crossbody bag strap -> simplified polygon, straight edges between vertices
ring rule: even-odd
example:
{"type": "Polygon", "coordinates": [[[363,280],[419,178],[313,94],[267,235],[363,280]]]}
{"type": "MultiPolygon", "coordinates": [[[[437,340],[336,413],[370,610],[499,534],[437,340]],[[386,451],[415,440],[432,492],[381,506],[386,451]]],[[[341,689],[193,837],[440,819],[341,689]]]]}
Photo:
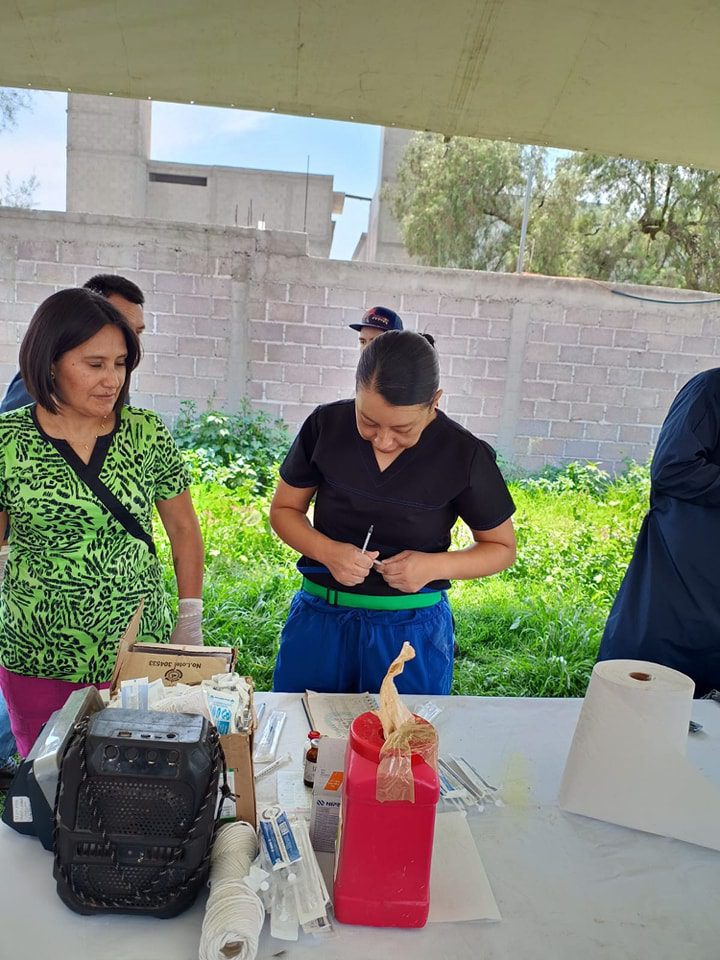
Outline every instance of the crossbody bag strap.
{"type": "Polygon", "coordinates": [[[99,478],[86,474],[77,474],[111,514],[124,528],[130,535],[145,543],[153,557],[157,553],[154,541],[137,519],[120,501],[99,478]]]}

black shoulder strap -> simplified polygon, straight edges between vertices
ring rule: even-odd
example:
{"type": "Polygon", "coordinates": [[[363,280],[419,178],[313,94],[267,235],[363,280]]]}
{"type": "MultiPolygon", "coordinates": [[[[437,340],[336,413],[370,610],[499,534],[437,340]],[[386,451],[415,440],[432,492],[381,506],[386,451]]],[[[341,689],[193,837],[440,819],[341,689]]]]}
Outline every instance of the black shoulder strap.
{"type": "Polygon", "coordinates": [[[66,441],[46,435],[37,420],[35,407],[32,408],[32,417],[39,431],[56,450],[108,511],[123,527],[130,535],[146,544],[151,554],[156,555],[155,545],[151,537],[136,518],[121,502],[99,478],[100,469],[114,432],[97,438],[89,463],[85,463],[66,441]]]}
{"type": "Polygon", "coordinates": [[[156,555],[156,548],[153,540],[137,519],[120,501],[98,477],[85,471],[78,474],[83,481],[117,521],[121,524],[130,535],[145,543],[152,555],[156,555]]]}

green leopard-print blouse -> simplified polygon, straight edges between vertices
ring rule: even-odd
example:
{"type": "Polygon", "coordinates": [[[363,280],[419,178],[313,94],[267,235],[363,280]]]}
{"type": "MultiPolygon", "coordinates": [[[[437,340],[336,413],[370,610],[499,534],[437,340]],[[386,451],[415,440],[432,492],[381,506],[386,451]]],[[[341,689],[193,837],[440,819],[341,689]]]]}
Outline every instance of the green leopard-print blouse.
{"type": "MultiPolygon", "coordinates": [[[[11,527],[10,548],[0,599],[0,665],[22,675],[78,682],[104,682],[110,680],[118,642],[142,597],[146,601],[138,640],[167,642],[172,625],[164,594],[160,564],[143,542],[131,536],[97,499],[72,466],[84,468],[67,443],[45,436],[34,416],[34,407],[25,407],[0,416],[0,508],[8,513],[11,527]]],[[[154,502],[173,498],[188,488],[191,475],[161,418],[151,411],[122,407],[114,432],[98,439],[87,470],[94,472],[150,534],[154,502]]]]}

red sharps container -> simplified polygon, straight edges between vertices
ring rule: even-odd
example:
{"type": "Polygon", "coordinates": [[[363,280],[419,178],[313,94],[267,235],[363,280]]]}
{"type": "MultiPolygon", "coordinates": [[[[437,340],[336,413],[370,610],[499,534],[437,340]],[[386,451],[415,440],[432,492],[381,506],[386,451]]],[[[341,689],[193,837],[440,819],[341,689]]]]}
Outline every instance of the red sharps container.
{"type": "Polygon", "coordinates": [[[430,876],[436,809],[439,796],[439,785],[436,771],[417,753],[411,757],[415,801],[399,800],[381,802],[376,799],[377,774],[384,737],[380,719],[373,713],[367,711],[352,722],[346,753],[340,827],[334,888],[334,911],[337,919],[345,923],[375,926],[424,927],[428,917],[430,876]]]}

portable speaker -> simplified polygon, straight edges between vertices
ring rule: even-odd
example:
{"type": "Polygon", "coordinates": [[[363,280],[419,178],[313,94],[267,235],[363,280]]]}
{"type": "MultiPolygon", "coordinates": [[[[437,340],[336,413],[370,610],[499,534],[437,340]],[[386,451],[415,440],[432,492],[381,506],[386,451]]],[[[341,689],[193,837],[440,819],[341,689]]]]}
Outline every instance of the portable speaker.
{"type": "Polygon", "coordinates": [[[62,759],[55,809],[55,876],[59,896],[74,911],[84,914],[115,912],[171,917],[189,907],[208,876],[209,856],[218,814],[218,782],[224,759],[215,727],[199,716],[111,708],[100,711],[79,723],[62,759]]]}

